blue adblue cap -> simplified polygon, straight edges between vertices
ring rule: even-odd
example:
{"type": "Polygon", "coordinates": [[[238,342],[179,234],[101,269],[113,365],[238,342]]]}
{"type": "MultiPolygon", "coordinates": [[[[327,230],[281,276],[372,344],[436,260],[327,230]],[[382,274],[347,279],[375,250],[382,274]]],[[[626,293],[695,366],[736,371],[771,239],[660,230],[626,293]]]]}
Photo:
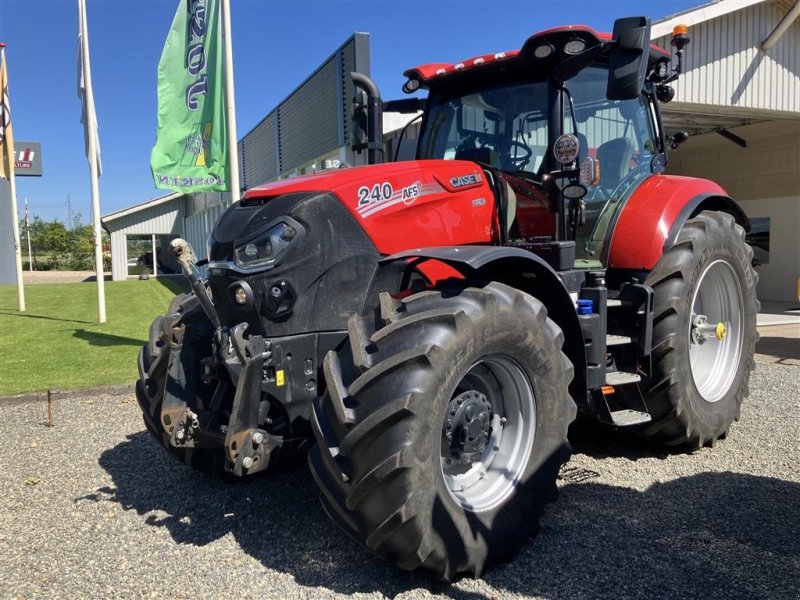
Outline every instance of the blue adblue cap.
{"type": "Polygon", "coordinates": [[[577,299],[577,314],[582,315],[587,315],[593,313],[593,301],[590,299],[577,299]]]}

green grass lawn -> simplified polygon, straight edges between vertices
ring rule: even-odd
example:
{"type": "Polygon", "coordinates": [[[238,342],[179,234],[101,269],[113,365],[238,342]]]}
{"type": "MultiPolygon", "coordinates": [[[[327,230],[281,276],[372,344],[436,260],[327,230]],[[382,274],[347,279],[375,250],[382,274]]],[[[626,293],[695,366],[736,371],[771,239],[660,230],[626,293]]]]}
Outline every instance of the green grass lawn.
{"type": "Polygon", "coordinates": [[[27,311],[21,314],[17,309],[17,292],[15,286],[0,286],[0,396],[58,388],[62,390],[133,382],[137,376],[136,360],[140,347],[146,342],[151,321],[157,315],[164,313],[172,297],[181,290],[183,279],[162,278],[105,283],[107,323],[97,324],[97,295],[95,283],[43,284],[25,286],[27,311]]]}

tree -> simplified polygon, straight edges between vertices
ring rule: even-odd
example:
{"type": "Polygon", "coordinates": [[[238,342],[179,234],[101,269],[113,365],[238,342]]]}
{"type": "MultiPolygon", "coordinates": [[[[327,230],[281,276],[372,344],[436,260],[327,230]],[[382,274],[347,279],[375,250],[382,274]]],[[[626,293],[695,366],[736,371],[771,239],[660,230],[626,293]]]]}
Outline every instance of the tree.
{"type": "MultiPolygon", "coordinates": [[[[40,270],[92,270],[94,266],[94,256],[93,231],[91,225],[80,225],[80,216],[76,215],[73,221],[73,228],[69,229],[58,220],[46,221],[35,215],[29,229],[36,268],[40,270]]],[[[20,229],[24,232],[24,221],[20,221],[20,229]]]]}

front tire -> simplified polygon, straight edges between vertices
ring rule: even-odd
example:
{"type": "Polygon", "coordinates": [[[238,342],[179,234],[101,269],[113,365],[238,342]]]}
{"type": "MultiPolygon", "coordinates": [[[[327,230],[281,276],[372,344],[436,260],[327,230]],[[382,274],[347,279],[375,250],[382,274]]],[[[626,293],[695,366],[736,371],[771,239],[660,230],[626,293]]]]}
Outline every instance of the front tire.
{"type": "Polygon", "coordinates": [[[173,298],[165,315],[157,317],[151,324],[148,343],[142,347],[139,358],[141,373],[135,387],[137,398],[143,413],[144,424],[151,435],[161,443],[173,457],[193,469],[213,478],[226,478],[223,452],[216,448],[177,448],[169,444],[169,437],[161,422],[160,415],[167,378],[167,371],[170,358],[170,347],[173,337],[172,328],[176,326],[193,330],[190,344],[197,349],[188,354],[199,363],[200,358],[210,353],[213,327],[203,311],[196,296],[192,294],[178,294],[173,298]]]}
{"type": "Polygon", "coordinates": [[[348,343],[338,354],[328,353],[324,365],[328,391],[314,406],[313,425],[318,444],[310,453],[310,463],[326,513],[348,534],[378,554],[407,570],[420,568],[445,581],[461,574],[480,575],[487,565],[512,558],[521,544],[535,532],[547,501],[554,497],[556,474],[571,452],[565,436],[577,410],[567,391],[573,366],[560,350],[564,336],[537,299],[502,284],[493,283],[481,288],[421,292],[398,302],[383,293],[380,308],[366,317],[351,317],[348,343]]]}
{"type": "Polygon", "coordinates": [[[731,424],[739,418],[741,404],[748,391],[749,376],[754,366],[755,344],[757,340],[756,321],[759,305],[756,295],[757,275],[752,267],[752,249],[746,244],[744,231],[728,213],[706,211],[686,222],[673,247],[664,254],[646,281],[655,291],[653,342],[653,376],[644,383],[644,398],[653,420],[638,433],[651,440],[669,446],[703,447],[725,436],[731,424]]]}

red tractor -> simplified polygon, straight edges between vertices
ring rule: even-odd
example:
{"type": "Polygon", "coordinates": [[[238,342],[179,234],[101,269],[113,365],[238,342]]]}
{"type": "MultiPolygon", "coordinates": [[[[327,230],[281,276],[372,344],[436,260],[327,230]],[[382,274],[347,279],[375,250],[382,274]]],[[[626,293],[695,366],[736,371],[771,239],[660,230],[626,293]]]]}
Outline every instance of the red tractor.
{"type": "Polygon", "coordinates": [[[175,239],[173,249],[194,291],[176,298],[165,316],[155,319],[140,357],[137,393],[147,427],[178,459],[203,472],[239,476],[286,468],[307,456],[326,513],[348,534],[405,570],[418,568],[446,581],[464,574],[479,575],[489,564],[510,559],[536,528],[543,508],[555,495],[558,470],[571,454],[566,432],[577,414],[634,430],[658,444],[696,448],[723,438],[739,412],[752,370],[758,306],[751,248],[744,242],[749,219],[719,185],[707,180],[664,175],[668,150],[686,140],[685,132],[666,137],[658,105],[671,99],[688,38],[684,27],[673,36],[676,57],[651,44],[648,18],[618,19],[610,36],[579,25],[537,32],[517,51],[479,56],[460,63],[424,65],[407,71],[406,92],[428,89],[427,98],[382,103],[375,84],[361,74],[353,75],[364,96],[364,144],[373,164],[277,182],[251,189],[220,218],[208,243],[207,279],[200,279],[189,244],[175,239]],[[408,111],[425,108],[415,161],[382,163],[381,109],[408,111]]]}

